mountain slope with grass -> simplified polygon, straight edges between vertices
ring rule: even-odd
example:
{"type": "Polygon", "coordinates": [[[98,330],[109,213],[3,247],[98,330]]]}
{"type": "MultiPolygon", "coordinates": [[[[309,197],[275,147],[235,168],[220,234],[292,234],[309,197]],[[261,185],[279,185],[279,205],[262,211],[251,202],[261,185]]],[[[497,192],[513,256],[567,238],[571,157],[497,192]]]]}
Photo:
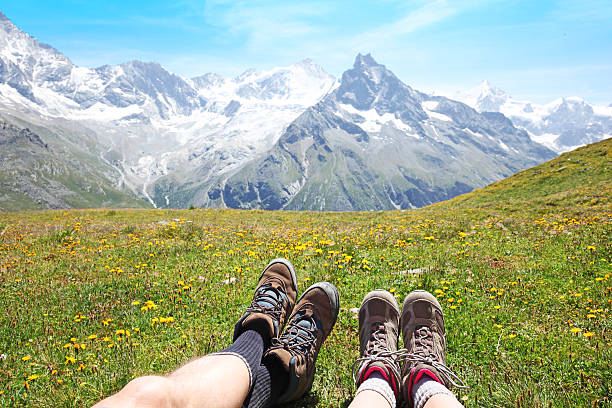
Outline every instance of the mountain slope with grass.
{"type": "Polygon", "coordinates": [[[0,210],[11,210],[59,208],[124,207],[147,208],[147,203],[121,190],[113,184],[120,174],[107,162],[87,151],[85,135],[79,135],[79,143],[72,144],[58,133],[48,128],[40,128],[34,132],[27,127],[19,127],[0,119],[0,210]],[[37,133],[40,129],[44,134],[44,139],[37,133]]]}
{"type": "Polygon", "coordinates": [[[475,207],[508,206],[517,210],[526,205],[531,206],[547,206],[551,207],[570,206],[586,206],[598,204],[609,205],[612,194],[612,139],[608,139],[573,150],[542,164],[520,172],[512,176],[494,183],[486,187],[436,205],[444,207],[475,207]]]}

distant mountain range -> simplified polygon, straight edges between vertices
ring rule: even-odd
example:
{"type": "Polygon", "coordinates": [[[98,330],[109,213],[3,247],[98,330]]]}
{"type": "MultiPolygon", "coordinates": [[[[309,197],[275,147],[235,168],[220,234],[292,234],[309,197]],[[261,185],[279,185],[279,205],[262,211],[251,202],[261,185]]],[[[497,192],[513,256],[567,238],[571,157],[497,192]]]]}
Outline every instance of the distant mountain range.
{"type": "Polygon", "coordinates": [[[599,106],[590,104],[578,97],[561,98],[544,105],[515,100],[505,92],[493,86],[488,81],[484,81],[473,89],[465,92],[458,92],[450,97],[467,104],[480,112],[499,112],[511,119],[514,125],[527,131],[533,140],[543,144],[559,153],[571,150],[581,146],[612,137],[612,103],[608,106],[599,106]]]}
{"type": "MultiPolygon", "coordinates": [[[[0,118],[8,130],[0,134],[0,143],[27,128],[29,137],[18,143],[3,143],[4,154],[12,156],[0,168],[0,208],[22,208],[24,199],[33,201],[26,207],[117,206],[147,205],[129,196],[140,198],[157,207],[218,206],[245,208],[339,210],[412,208],[453,197],[554,157],[556,153],[534,141],[543,135],[521,123],[517,127],[497,109],[472,107],[445,97],[428,95],[412,89],[369,55],[358,55],[353,66],[338,81],[310,60],[267,71],[250,70],[233,79],[211,74],[188,79],[172,74],[158,64],[136,61],[93,69],[76,66],[62,54],[21,31],[0,13],[0,118]],[[18,187],[28,185],[25,180],[48,180],[41,188],[49,194],[27,187],[17,199],[18,187]],[[52,167],[70,169],[71,178],[52,178],[52,167]],[[83,188],[90,192],[87,200],[71,201],[65,197],[81,194],[83,188]],[[79,174],[90,183],[72,182],[79,174]],[[14,158],[27,156],[31,158],[22,162],[14,158]],[[20,167],[19,180],[12,178],[20,167]],[[51,167],[32,163],[55,163],[51,167]]],[[[602,108],[592,108],[594,119],[606,118],[602,108]]],[[[562,140],[560,136],[548,145],[558,150],[562,140]]],[[[599,137],[592,131],[588,137],[599,137]]]]}
{"type": "Polygon", "coordinates": [[[552,151],[532,141],[526,133],[514,127],[508,119],[499,113],[480,113],[462,103],[443,97],[430,96],[412,89],[369,55],[357,55],[353,68],[343,74],[340,86],[290,124],[269,153],[252,161],[228,178],[224,178],[207,193],[211,200],[220,200],[225,206],[243,208],[337,210],[384,209],[400,209],[418,207],[450,198],[508,176],[519,170],[554,157],[552,151]]]}

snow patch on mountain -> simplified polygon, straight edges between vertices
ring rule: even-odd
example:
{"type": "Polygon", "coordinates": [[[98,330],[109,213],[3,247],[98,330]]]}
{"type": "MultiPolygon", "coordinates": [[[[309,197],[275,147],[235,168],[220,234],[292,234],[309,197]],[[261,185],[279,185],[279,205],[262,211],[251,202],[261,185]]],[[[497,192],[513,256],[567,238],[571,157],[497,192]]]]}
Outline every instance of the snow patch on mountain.
{"type": "Polygon", "coordinates": [[[150,202],[149,192],[157,179],[177,171],[187,175],[203,166],[208,168],[208,174],[222,174],[240,166],[272,147],[287,125],[339,84],[310,58],[288,67],[280,67],[269,70],[249,70],[234,78],[226,78],[213,73],[189,79],[170,73],[155,62],[130,61],[116,66],[104,66],[93,69],[73,65],[71,61],[56,50],[21,31],[0,13],[0,110],[24,111],[43,118],[76,121],[97,133],[108,150],[100,153],[105,161],[122,168],[126,185],[134,191],[140,191],[150,202]]]}
{"type": "Polygon", "coordinates": [[[394,114],[388,113],[379,114],[376,109],[360,110],[351,105],[339,103],[338,105],[341,110],[349,114],[340,116],[348,120],[354,120],[356,115],[364,120],[357,124],[365,131],[369,133],[380,133],[384,125],[392,126],[398,130],[404,132],[408,135],[415,138],[420,138],[420,136],[414,132],[411,126],[405,123],[394,114]]]}
{"type": "Polygon", "coordinates": [[[590,143],[609,138],[612,133],[612,111],[611,107],[593,105],[576,96],[571,97],[559,98],[547,104],[538,104],[514,99],[507,93],[493,86],[488,81],[484,81],[471,90],[459,92],[449,96],[466,104],[481,112],[499,112],[511,119],[514,125],[527,131],[533,140],[546,146],[560,153],[590,143]]]}

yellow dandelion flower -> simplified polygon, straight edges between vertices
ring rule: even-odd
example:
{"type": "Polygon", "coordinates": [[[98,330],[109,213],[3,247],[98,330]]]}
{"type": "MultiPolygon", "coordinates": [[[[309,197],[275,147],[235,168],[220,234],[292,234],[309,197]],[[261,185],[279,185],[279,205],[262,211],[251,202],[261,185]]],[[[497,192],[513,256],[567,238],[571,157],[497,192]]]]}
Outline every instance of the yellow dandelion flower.
{"type": "Polygon", "coordinates": [[[596,333],[590,332],[586,332],[582,334],[584,335],[583,336],[587,338],[591,337],[596,333]]]}
{"type": "Polygon", "coordinates": [[[582,331],[582,329],[580,328],[574,327],[570,329],[570,332],[573,333],[577,333],[582,331]]]}

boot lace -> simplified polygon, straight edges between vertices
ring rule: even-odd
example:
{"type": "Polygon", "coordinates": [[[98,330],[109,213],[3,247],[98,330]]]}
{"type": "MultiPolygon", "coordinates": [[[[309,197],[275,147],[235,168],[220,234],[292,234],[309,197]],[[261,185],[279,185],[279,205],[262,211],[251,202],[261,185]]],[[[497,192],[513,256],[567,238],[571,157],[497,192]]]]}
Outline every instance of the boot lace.
{"type": "Polygon", "coordinates": [[[469,389],[458,376],[443,363],[439,360],[438,356],[434,353],[432,330],[427,326],[416,327],[415,334],[415,346],[412,352],[408,353],[406,349],[402,349],[401,361],[408,361],[411,367],[417,364],[422,363],[432,366],[439,372],[442,379],[448,384],[461,389],[469,389]]]}
{"type": "Polygon", "coordinates": [[[284,332],[280,338],[272,338],[272,346],[280,346],[294,354],[298,352],[302,354],[307,354],[312,347],[316,339],[317,326],[312,316],[298,312],[288,324],[284,332]]]}
{"type": "Polygon", "coordinates": [[[284,300],[285,297],[283,292],[275,287],[270,283],[266,283],[259,288],[256,292],[253,300],[250,306],[246,310],[247,312],[264,313],[270,315],[276,319],[280,319],[283,308],[284,300]]]}
{"type": "Polygon", "coordinates": [[[363,357],[356,359],[352,367],[352,374],[355,384],[358,380],[357,375],[362,366],[366,367],[375,362],[380,362],[391,371],[395,378],[400,378],[399,371],[399,362],[405,350],[389,351],[386,339],[386,330],[383,323],[377,322],[372,324],[369,340],[363,357]]]}

